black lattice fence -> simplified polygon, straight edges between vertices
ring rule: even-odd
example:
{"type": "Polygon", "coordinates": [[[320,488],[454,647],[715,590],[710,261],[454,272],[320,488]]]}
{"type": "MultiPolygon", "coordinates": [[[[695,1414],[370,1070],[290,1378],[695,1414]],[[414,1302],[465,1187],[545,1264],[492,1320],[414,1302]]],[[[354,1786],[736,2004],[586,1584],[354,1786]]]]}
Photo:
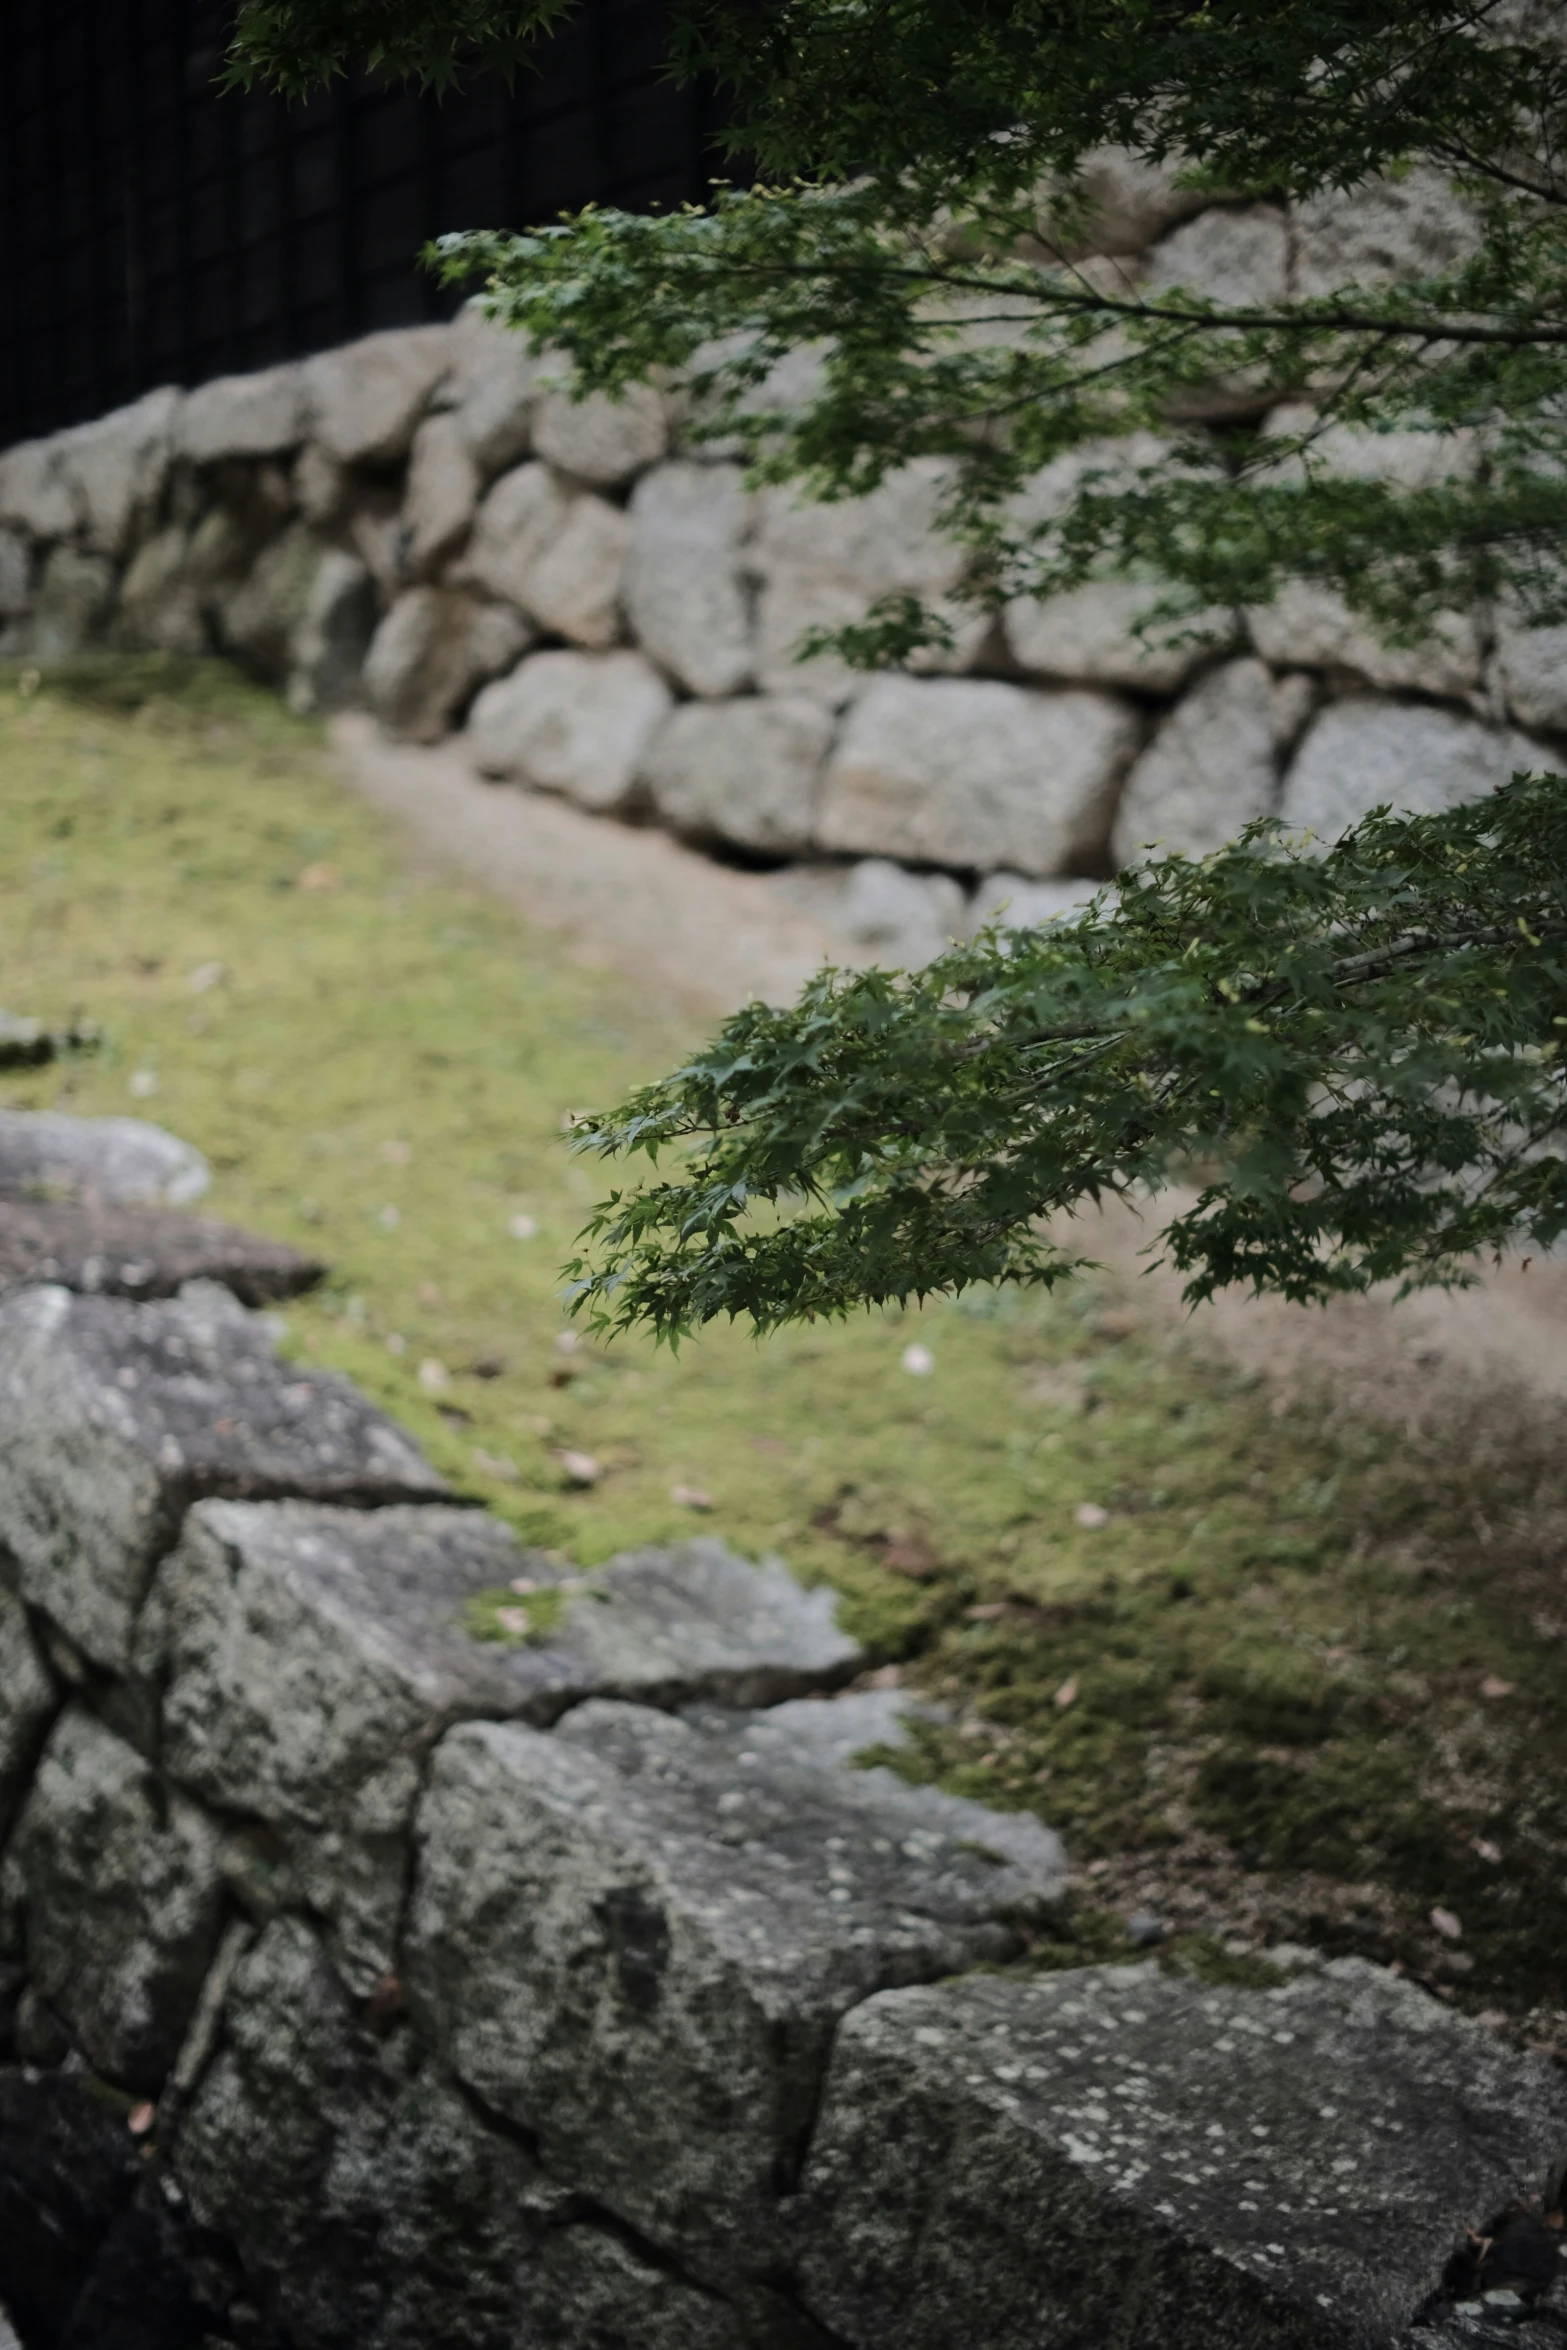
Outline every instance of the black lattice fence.
{"type": "Polygon", "coordinates": [[[700,196],[712,167],[708,101],[663,79],[664,22],[658,0],[592,0],[513,88],[482,83],[442,102],[353,82],[302,108],[263,95],[219,96],[213,85],[227,11],[207,0],[12,0],[0,84],[0,445],[100,413],[159,383],[193,383],[328,345],[369,330],[443,315],[452,305],[414,264],[424,240],[449,228],[526,224],[594,199],[638,209],[700,196]]]}

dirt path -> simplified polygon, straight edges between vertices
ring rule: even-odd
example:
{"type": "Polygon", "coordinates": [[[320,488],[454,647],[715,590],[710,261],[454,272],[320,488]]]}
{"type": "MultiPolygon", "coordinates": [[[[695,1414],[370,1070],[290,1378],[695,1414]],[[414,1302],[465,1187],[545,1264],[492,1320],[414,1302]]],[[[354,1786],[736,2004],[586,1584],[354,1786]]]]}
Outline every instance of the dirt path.
{"type": "MultiPolygon", "coordinates": [[[[407,824],[422,858],[476,875],[530,922],[561,936],[569,952],[587,963],[616,970],[684,1013],[710,1020],[751,995],[787,1001],[823,959],[852,960],[845,942],[783,896],[770,876],[728,869],[660,833],[594,817],[559,799],[484,782],[452,742],[428,750],[387,742],[367,719],[345,716],[332,730],[342,770],[353,788],[407,824]]],[[[1544,1261],[1485,1270],[1476,1288],[1448,1296],[1433,1292],[1396,1305],[1387,1297],[1341,1300],[1322,1310],[1231,1294],[1188,1318],[1173,1275],[1147,1271],[1143,1253],[1154,1227],[1116,1209],[1083,1222],[1077,1244],[1125,1278],[1129,1302],[1282,1385],[1329,1380],[1344,1406],[1404,1423],[1438,1408],[1462,1418],[1466,1398],[1508,1389],[1550,1411],[1567,1401],[1567,1262],[1544,1261]]]]}

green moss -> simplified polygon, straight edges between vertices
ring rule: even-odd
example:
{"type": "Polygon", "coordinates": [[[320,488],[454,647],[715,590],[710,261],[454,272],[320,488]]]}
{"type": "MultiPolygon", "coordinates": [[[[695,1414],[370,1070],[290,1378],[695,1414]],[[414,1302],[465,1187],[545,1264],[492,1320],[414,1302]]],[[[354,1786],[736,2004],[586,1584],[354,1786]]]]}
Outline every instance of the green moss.
{"type": "MultiPolygon", "coordinates": [[[[634,988],[586,973],[480,892],[413,872],[396,833],[337,785],[318,732],[216,665],[94,664],[27,682],[0,671],[0,1004],[57,1025],[85,1013],[106,1030],[99,1056],[0,1078],[0,1101],[159,1118],[206,1149],[217,1173],[211,1208],[328,1258],[327,1284],[288,1309],[290,1351],[347,1373],[410,1427],[454,1484],[584,1570],[628,1545],[708,1531],[837,1586],[851,1627],[950,1711],[890,1761],[991,1802],[1039,1810],[1082,1858],[1178,1839],[1195,1820],[1257,1868],[1389,1887],[1414,1950],[1433,1902],[1460,1914],[1477,2000],[1561,2001],[1567,1935],[1567,1700],[1559,1565],[1567,1508],[1563,1451],[1477,1417],[1465,1444],[1353,1424],[1324,1405],[1277,1414],[1265,1387],[1203,1360],[1096,1275],[1050,1301],[984,1291],[945,1308],[789,1332],[763,1346],[723,1329],[671,1357],[636,1342],[569,1350],[557,1270],[603,1180],[562,1148],[565,1113],[614,1099],[696,1041],[634,988]],[[593,1455],[597,1481],[572,1484],[562,1451],[593,1455]],[[934,1355],[930,1377],[901,1370],[912,1339],[934,1355]],[[672,1498],[676,1486],[712,1495],[707,1517],[672,1498]]],[[[1122,1925],[1076,1926],[1061,1950],[1128,1957],[1122,1925]]]]}

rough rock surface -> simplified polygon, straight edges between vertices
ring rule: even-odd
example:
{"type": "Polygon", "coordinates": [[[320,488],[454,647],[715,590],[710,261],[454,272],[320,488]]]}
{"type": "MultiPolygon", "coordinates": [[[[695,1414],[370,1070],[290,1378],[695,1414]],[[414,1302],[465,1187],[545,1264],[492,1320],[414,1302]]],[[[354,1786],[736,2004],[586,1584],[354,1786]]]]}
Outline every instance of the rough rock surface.
{"type": "Polygon", "coordinates": [[[452,367],[441,394],[457,415],[466,445],[482,473],[490,476],[514,464],[529,451],[531,420],[545,363],[528,350],[522,337],[497,326],[471,308],[464,308],[450,327],[452,367]]]}
{"type": "Polygon", "coordinates": [[[173,1296],[187,1281],[217,1280],[246,1305],[257,1306],[303,1292],[320,1280],[324,1266],[287,1246],[221,1223],[168,1210],[130,1209],[13,1197],[0,1190],[0,1295],[45,1282],[78,1291],[149,1299],[173,1296]]]}
{"type": "Polygon", "coordinates": [[[1514,614],[1504,610],[1498,617],[1496,654],[1498,675],[1510,709],[1523,725],[1558,733],[1567,732],[1567,625],[1529,627],[1521,625],[1514,614]]]}
{"type": "Polygon", "coordinates": [[[591,487],[610,490],[623,484],[664,456],[669,434],[663,396],[648,386],[632,386],[621,401],[600,393],[592,393],[579,402],[562,390],[545,391],[534,412],[532,434],[535,451],[562,472],[591,487]]]}
{"type": "Polygon", "coordinates": [[[752,666],[748,596],[741,570],[742,550],[754,516],[739,466],[678,461],[657,468],[639,482],[630,501],[631,537],[626,570],[625,601],[632,634],[653,659],[694,695],[714,697],[736,693],[750,681],[752,666]]]}
{"type": "Polygon", "coordinates": [[[545,2160],[714,2280],[744,2272],[748,2241],[799,2164],[835,2019],[875,1987],[942,1974],[1014,1947],[1012,1917],[1046,1905],[1060,1887],[1060,1847],[1035,1820],[1011,1820],[871,1774],[779,1756],[748,1743],[752,1722],[699,1708],[690,1720],[596,1699],[570,1713],[555,1737],[492,1722],[462,1726],[440,1744],[423,1805],[409,1963],[414,2006],[457,2072],[488,2104],[538,2134],[545,2160]]]}
{"type": "Polygon", "coordinates": [[[478,510],[472,540],[455,576],[513,604],[526,607],[528,583],[533,567],[563,529],[571,500],[547,466],[536,462],[518,465],[495,482],[478,510]]]}
{"type": "Polygon", "coordinates": [[[31,555],[28,541],[14,530],[0,526],[0,619],[12,619],[24,613],[28,607],[31,582],[31,555]]]}
{"type": "Polygon", "coordinates": [[[808,698],[762,695],[718,703],[692,702],[676,709],[648,752],[645,772],[658,812],[674,829],[699,837],[713,837],[769,853],[797,853],[807,848],[813,836],[823,761],[834,729],[830,713],[808,698]]]}
{"type": "Polygon", "coordinates": [[[56,544],[45,559],[26,634],[28,650],[47,659],[66,658],[96,644],[102,638],[111,607],[115,583],[112,563],[106,557],[83,551],[70,544],[56,544]]]}
{"type": "Polygon", "coordinates": [[[1344,191],[1329,188],[1295,206],[1292,290],[1299,297],[1323,297],[1346,285],[1373,286],[1411,277],[1444,275],[1476,249],[1475,222],[1447,176],[1428,165],[1416,165],[1399,177],[1344,191]]]}
{"type": "Polygon", "coordinates": [[[967,910],[971,932],[992,921],[999,921],[1004,928],[1019,929],[1074,917],[1090,905],[1104,885],[1088,881],[1033,882],[1020,875],[1002,872],[987,876],[978,886],[967,910]]]}
{"type": "Polygon", "coordinates": [[[112,559],[122,556],[133,534],[157,509],[171,457],[171,441],[182,395],[169,387],[147,393],[136,402],[61,436],[61,470],[88,548],[112,559]]]}
{"type": "Polygon", "coordinates": [[[403,527],[407,535],[406,562],[414,576],[423,576],[453,550],[466,533],[474,515],[481,486],[480,470],[463,431],[459,417],[437,412],[420,424],[413,439],[403,511],[403,527]]]}
{"type": "Polygon", "coordinates": [[[1226,306],[1264,306],[1281,301],[1286,294],[1289,253],[1288,227],[1283,213],[1270,205],[1235,207],[1214,206],[1168,233],[1153,251],[1145,291],[1153,297],[1178,286],[1226,306]]]}
{"type": "Polygon", "coordinates": [[[455,725],[478,687],[510,668],[533,641],[533,632],[524,617],[510,605],[485,602],[461,588],[421,586],[406,590],[379,623],[364,664],[363,685],[373,711],[393,731],[417,741],[433,741],[455,725]]]}
{"type": "Polygon", "coordinates": [[[174,433],[176,451],[193,464],[206,465],[229,459],[280,456],[294,448],[303,436],[303,406],[300,370],[295,363],[204,383],[188,393],[181,408],[174,433]]]}
{"type": "Polygon", "coordinates": [[[777,876],[777,887],[793,902],[802,905],[885,967],[913,969],[926,963],[969,928],[963,890],[946,874],[915,873],[887,858],[867,858],[848,865],[799,865],[777,876]]]}
{"type": "Polygon", "coordinates": [[[1169,636],[1154,626],[1143,636],[1137,630],[1154,597],[1148,587],[1117,580],[1094,581],[1045,599],[1016,598],[1006,609],[1005,630],[1008,647],[1020,667],[1032,675],[1158,692],[1174,691],[1199,666],[1225,632],[1219,622],[1209,631],[1187,626],[1169,636]]]}
{"type": "Polygon", "coordinates": [[[201,1285],[174,1302],[138,1304],[43,1286],[0,1303],[0,1515],[24,1597],[45,1608],[87,1655],[111,1670],[126,1666],[133,1617],[154,1564],[190,1503],[203,1495],[264,1496],[286,1494],[367,1504],[438,1498],[446,1489],[408,1439],[337,1376],[280,1362],[266,1331],[214,1285],[201,1285]]]}
{"type": "Polygon", "coordinates": [[[1086,1969],[1027,1982],[978,1979],[872,1999],[847,2018],[838,2037],[805,2182],[801,2234],[807,2302],[824,2323],[867,2350],[942,2350],[959,2338],[1009,2350],[1050,2342],[1157,2342],[1162,2350],[1253,2350],[1261,2341],[1308,2350],[1374,2350],[1412,2320],[1462,2230],[1540,2188],[1567,2146],[1567,2089],[1542,2062],[1522,2062],[1481,2030],[1364,1963],[1348,1959],[1269,1993],[1204,1989],[1147,1967],[1086,1969]]]}
{"type": "Polygon", "coordinates": [[[93,2068],[129,2088],[156,2091],[175,2060],[217,1941],[222,1901],[218,1831],[203,1813],[177,1793],[167,1793],[143,1757],[74,1705],[61,1714],[45,1745],[29,1797],[7,1848],[4,1898],[22,1914],[31,1985],[64,2020],[93,2068]]]}
{"type": "Polygon", "coordinates": [[[1517,770],[1548,768],[1554,763],[1546,748],[1517,731],[1491,728],[1478,721],[1430,706],[1393,704],[1357,697],[1330,705],[1311,726],[1289,770],[1279,810],[1285,824],[1331,840],[1381,803],[1400,810],[1433,812],[1485,796],[1517,770]]]}
{"type": "Polygon", "coordinates": [[[34,1638],[20,1600],[4,1581],[5,1563],[0,1557],[0,1840],[6,1838],[60,1699],[34,1638]]]}
{"type": "Polygon", "coordinates": [[[480,769],[561,793],[594,811],[615,809],[628,798],[650,742],[673,700],[662,678],[640,654],[626,650],[603,653],[552,651],[532,655],[513,674],[486,687],[474,705],[468,733],[480,769]]]}
{"type": "Polygon", "coordinates": [[[0,455],[0,520],[19,527],[38,540],[61,537],[73,530],[76,520],[73,504],[59,470],[57,441],[36,440],[18,444],[0,455]]]}
{"type": "Polygon", "coordinates": [[[303,363],[303,396],[310,435],[329,455],[344,465],[388,461],[407,452],[429,393],[451,364],[450,332],[441,325],[377,333],[340,349],[322,352],[303,363]]]}
{"type": "Polygon", "coordinates": [[[1118,782],[1137,745],[1140,729],[1136,711],[1109,696],[1082,691],[1034,692],[995,681],[887,679],[866,686],[848,715],[824,781],[819,837],[828,848],[952,866],[1004,867],[1046,877],[1102,852],[1118,782]]]}
{"type": "Polygon", "coordinates": [[[175,524],[142,543],[118,585],[118,607],[112,633],[116,646],[131,650],[150,649],[195,655],[208,650],[208,632],[200,584],[191,574],[189,534],[175,524]]]}
{"type": "Polygon", "coordinates": [[[210,1169],[195,1147],[149,1122],[125,1118],[84,1119],[65,1113],[0,1110],[0,1194],[85,1200],[124,1206],[183,1206],[203,1195],[210,1185],[210,1169]]]}
{"type": "Polygon", "coordinates": [[[1178,705],[1127,774],[1110,846],[1117,866],[1137,863],[1155,840],[1163,850],[1199,857],[1229,841],[1248,823],[1272,812],[1279,792],[1280,757],[1307,718],[1315,689],[1303,675],[1277,680],[1261,661],[1241,658],[1212,672],[1178,705]]]}
{"type": "Polygon", "coordinates": [[[572,500],[557,534],[528,569],[524,602],[543,627],[586,649],[601,650],[614,643],[620,632],[619,596],[630,529],[625,513],[598,496],[585,494],[572,500]]]}

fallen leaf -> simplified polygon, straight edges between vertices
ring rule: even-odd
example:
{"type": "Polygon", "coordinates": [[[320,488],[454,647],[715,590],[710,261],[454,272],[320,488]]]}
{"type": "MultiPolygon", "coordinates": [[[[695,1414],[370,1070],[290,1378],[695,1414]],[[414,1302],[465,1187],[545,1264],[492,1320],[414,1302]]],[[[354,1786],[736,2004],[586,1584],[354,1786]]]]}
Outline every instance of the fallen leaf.
{"type": "Polygon", "coordinates": [[[1457,1916],[1448,1909],[1438,1906],[1429,1911],[1429,1921],[1434,1930],[1446,1940],[1456,1941],[1462,1938],[1462,1925],[1457,1916]]]}
{"type": "Polygon", "coordinates": [[[1516,1685],[1495,1675],[1487,1675],[1480,1684],[1480,1693],[1483,1698],[1489,1700],[1501,1699],[1514,1693],[1516,1685]]]}
{"type": "Polygon", "coordinates": [[[1092,1502],[1086,1502],[1078,1506],[1074,1514],[1076,1523],[1081,1527],[1090,1530],[1099,1530],[1109,1523],[1109,1512],[1101,1506],[1092,1502]]]}
{"type": "Polygon", "coordinates": [[[148,2100],[134,2105],[127,2117],[127,2126],[132,2136],[145,2137],[154,2127],[157,2117],[157,2106],[148,2100]]]}
{"type": "Polygon", "coordinates": [[[907,1373],[918,1376],[930,1375],[935,1369],[935,1359],[930,1349],[916,1341],[905,1347],[900,1358],[902,1369],[907,1373]]]}
{"type": "Polygon", "coordinates": [[[565,1474],[572,1483],[583,1486],[589,1486],[597,1482],[602,1472],[600,1463],[591,1455],[571,1449],[563,1449],[556,1452],[554,1457],[565,1474]]]}
{"type": "Polygon", "coordinates": [[[322,892],[334,890],[341,885],[342,877],[340,869],[332,863],[323,861],[310,864],[298,874],[296,885],[299,890],[306,892],[322,892]]]}
{"type": "Polygon", "coordinates": [[[704,1489],[683,1484],[676,1484],[670,1488],[670,1499],[677,1504],[700,1511],[710,1511],[713,1506],[712,1495],[704,1489]]]}
{"type": "Polygon", "coordinates": [[[451,1375],[445,1365],[432,1356],[420,1362],[417,1373],[418,1384],[425,1392],[435,1394],[445,1392],[451,1386],[451,1375]]]}
{"type": "Polygon", "coordinates": [[[1053,1702],[1057,1708],[1066,1709],[1075,1702],[1079,1693],[1079,1683],[1075,1675],[1063,1682],[1055,1692],[1053,1702]]]}

